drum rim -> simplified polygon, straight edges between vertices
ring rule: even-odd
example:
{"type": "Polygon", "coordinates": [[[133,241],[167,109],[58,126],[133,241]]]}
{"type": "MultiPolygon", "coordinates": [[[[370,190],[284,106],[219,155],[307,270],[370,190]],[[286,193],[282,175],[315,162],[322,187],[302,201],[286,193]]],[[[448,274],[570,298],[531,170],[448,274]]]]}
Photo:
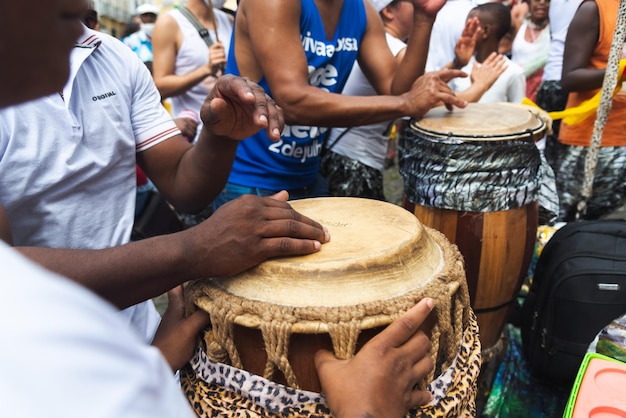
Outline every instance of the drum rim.
{"type": "Polygon", "coordinates": [[[518,141],[535,142],[543,137],[543,135],[546,129],[546,125],[544,121],[534,113],[529,112],[534,115],[540,123],[539,126],[533,129],[529,128],[524,131],[502,134],[493,134],[489,135],[483,134],[462,134],[450,132],[436,131],[417,125],[418,119],[411,119],[410,128],[419,133],[423,133],[428,135],[434,139],[444,139],[452,141],[455,140],[467,142],[485,142],[485,140],[494,141],[516,140],[518,141]]]}
{"type": "Polygon", "coordinates": [[[548,126],[545,120],[536,112],[527,107],[520,107],[515,103],[471,103],[467,106],[478,110],[480,107],[489,108],[499,107],[528,112],[538,123],[539,125],[514,132],[490,134],[473,134],[455,133],[451,131],[446,131],[430,129],[419,125],[419,121],[423,119],[428,119],[429,112],[422,119],[412,118],[409,124],[410,128],[415,131],[429,135],[434,139],[446,139],[450,141],[480,142],[493,141],[518,140],[525,141],[525,138],[534,138],[526,142],[535,142],[541,139],[548,132],[548,126]]]}

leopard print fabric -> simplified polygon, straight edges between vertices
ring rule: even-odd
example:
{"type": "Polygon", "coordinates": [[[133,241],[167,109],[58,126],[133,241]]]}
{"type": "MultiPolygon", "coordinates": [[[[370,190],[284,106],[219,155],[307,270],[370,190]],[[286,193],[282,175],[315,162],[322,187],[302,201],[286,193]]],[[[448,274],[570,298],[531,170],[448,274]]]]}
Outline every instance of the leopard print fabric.
{"type": "MultiPolygon", "coordinates": [[[[192,406],[200,418],[221,416],[236,417],[293,417],[324,418],[333,416],[326,405],[323,394],[293,389],[227,365],[209,360],[204,352],[198,348],[189,364],[181,372],[180,378],[182,387],[192,406]]],[[[475,315],[471,312],[469,323],[465,330],[460,350],[450,367],[428,385],[428,389],[434,396],[433,401],[426,406],[410,411],[407,417],[476,417],[475,401],[477,386],[477,381],[481,366],[481,348],[475,315]]]]}

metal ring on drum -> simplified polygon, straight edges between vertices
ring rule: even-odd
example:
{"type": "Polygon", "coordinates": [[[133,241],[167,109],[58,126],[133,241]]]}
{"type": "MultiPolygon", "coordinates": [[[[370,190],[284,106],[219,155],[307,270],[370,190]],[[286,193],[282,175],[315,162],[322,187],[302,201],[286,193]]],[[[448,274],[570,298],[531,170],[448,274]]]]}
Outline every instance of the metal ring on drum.
{"type": "Polygon", "coordinates": [[[545,135],[546,125],[537,114],[521,107],[499,104],[480,104],[472,103],[467,108],[450,111],[443,107],[432,109],[422,118],[411,122],[402,135],[403,146],[399,165],[404,184],[403,207],[413,213],[422,223],[443,233],[451,242],[456,244],[464,258],[466,274],[472,307],[477,316],[483,349],[488,349],[497,343],[530,264],[536,236],[539,191],[541,178],[541,155],[534,143],[545,135]]]}

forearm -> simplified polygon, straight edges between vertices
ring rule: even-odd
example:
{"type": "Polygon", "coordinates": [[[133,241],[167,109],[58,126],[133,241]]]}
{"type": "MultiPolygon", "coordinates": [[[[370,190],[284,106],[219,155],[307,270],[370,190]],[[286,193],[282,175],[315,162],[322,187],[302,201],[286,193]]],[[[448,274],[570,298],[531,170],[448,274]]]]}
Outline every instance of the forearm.
{"type": "Polygon", "coordinates": [[[485,85],[481,83],[472,83],[469,88],[462,92],[456,92],[456,96],[470,103],[474,103],[478,102],[484,93],[488,90],[490,86],[485,85]]]}
{"type": "Polygon", "coordinates": [[[107,249],[93,250],[58,249],[34,247],[16,247],[22,254],[46,268],[80,283],[121,309],[157,296],[194,277],[192,269],[192,256],[184,251],[183,233],[152,238],[107,249]]]}
{"type": "Polygon", "coordinates": [[[178,75],[172,74],[156,78],[155,79],[155,83],[163,99],[174,96],[181,95],[205,79],[210,73],[208,66],[202,66],[183,75],[178,75]]]}
{"type": "Polygon", "coordinates": [[[178,209],[184,212],[193,213],[200,211],[210,204],[220,192],[228,179],[239,141],[213,136],[208,133],[207,128],[203,126],[196,144],[185,152],[178,163],[175,173],[171,178],[172,184],[166,189],[176,192],[172,195],[165,193],[166,199],[178,209]]]}
{"type": "Polygon", "coordinates": [[[564,68],[561,84],[564,91],[569,92],[587,91],[601,88],[603,83],[605,73],[605,69],[592,69],[580,68],[575,70],[567,71],[564,68]]]}
{"type": "Polygon", "coordinates": [[[426,16],[416,11],[414,18],[413,28],[408,42],[406,52],[396,71],[391,87],[391,94],[401,94],[409,90],[414,81],[424,73],[431,32],[434,21],[434,17],[426,16]]]}
{"type": "Polygon", "coordinates": [[[338,94],[331,94],[314,87],[307,87],[300,90],[300,97],[291,98],[285,103],[277,103],[284,109],[285,123],[289,125],[321,126],[332,127],[336,126],[341,127],[358,126],[391,120],[408,114],[407,104],[402,96],[379,95],[375,96],[353,96],[338,94]]]}

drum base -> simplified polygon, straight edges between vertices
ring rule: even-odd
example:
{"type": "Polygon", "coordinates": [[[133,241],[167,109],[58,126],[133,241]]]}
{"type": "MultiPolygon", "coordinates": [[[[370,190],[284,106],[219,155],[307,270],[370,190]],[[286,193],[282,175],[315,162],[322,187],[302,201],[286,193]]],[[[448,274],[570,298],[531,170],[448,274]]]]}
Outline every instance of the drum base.
{"type": "MultiPolygon", "coordinates": [[[[183,390],[198,416],[202,418],[220,416],[237,417],[241,416],[278,418],[287,416],[310,417],[333,417],[320,393],[298,390],[284,386],[243,370],[209,360],[201,349],[198,349],[189,364],[181,370],[180,379],[183,390]]],[[[473,312],[464,331],[461,347],[452,365],[428,386],[435,398],[430,404],[409,412],[408,417],[476,417],[476,398],[478,377],[481,370],[481,348],[476,318],[473,312]]]]}

